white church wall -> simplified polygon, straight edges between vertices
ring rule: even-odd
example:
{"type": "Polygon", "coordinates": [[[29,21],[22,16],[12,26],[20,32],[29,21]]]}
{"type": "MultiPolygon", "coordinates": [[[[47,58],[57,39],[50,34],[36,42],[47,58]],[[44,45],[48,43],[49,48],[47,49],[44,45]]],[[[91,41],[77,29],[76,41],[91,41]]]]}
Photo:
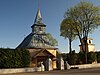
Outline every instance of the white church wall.
{"type": "Polygon", "coordinates": [[[95,50],[94,45],[88,45],[88,51],[90,52],[94,52],[95,50]]]}

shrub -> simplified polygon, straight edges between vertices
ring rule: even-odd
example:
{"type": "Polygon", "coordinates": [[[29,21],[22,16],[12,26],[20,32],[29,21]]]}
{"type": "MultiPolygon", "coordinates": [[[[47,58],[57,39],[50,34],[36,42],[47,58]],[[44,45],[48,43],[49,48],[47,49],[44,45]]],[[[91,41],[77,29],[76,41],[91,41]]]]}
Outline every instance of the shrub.
{"type": "Polygon", "coordinates": [[[89,52],[87,56],[88,60],[88,63],[92,63],[96,61],[97,59],[95,52],[89,52]]]}
{"type": "Polygon", "coordinates": [[[28,50],[24,49],[5,49],[1,48],[0,51],[0,68],[15,68],[22,67],[20,68],[24,67],[28,67],[30,64],[30,54],[28,50]]]}

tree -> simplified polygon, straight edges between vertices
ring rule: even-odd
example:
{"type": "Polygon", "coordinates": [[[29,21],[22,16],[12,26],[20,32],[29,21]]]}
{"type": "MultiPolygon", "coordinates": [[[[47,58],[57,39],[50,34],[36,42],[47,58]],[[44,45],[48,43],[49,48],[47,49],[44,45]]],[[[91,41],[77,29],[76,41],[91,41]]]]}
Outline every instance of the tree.
{"type": "Polygon", "coordinates": [[[87,43],[87,38],[89,33],[93,32],[94,29],[98,28],[99,25],[100,27],[100,8],[96,6],[89,2],[83,2],[85,1],[81,2],[73,7],[67,10],[65,13],[64,17],[67,18],[71,18],[69,19],[73,20],[74,24],[72,26],[73,30],[77,32],[77,36],[79,37],[80,42],[82,46],[82,50],[86,52],[86,64],[87,62],[87,51],[86,47],[87,43]],[[83,40],[82,42],[82,38],[85,38],[84,42],[83,40]],[[83,48],[83,46],[85,43],[85,48],[83,48]]]}
{"type": "Polygon", "coordinates": [[[62,36],[66,38],[64,39],[68,38],[69,42],[69,51],[70,49],[69,53],[73,52],[72,51],[71,46],[72,41],[74,40],[76,36],[76,32],[74,31],[72,27],[73,23],[73,21],[71,19],[67,18],[63,19],[63,21],[61,22],[60,31],[60,36],[62,36]]]}
{"type": "Polygon", "coordinates": [[[53,37],[50,33],[46,33],[47,36],[49,40],[49,43],[54,46],[57,46],[58,45],[58,41],[55,39],[53,37]]]}

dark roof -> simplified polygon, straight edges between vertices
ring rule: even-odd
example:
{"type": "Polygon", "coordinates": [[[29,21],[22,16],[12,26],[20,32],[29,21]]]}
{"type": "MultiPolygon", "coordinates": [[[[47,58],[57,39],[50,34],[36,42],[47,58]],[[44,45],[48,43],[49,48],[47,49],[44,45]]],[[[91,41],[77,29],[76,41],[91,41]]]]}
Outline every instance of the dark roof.
{"type": "Polygon", "coordinates": [[[31,48],[53,48],[55,47],[51,45],[48,37],[46,36],[48,35],[39,35],[41,36],[31,33],[22,41],[22,43],[16,48],[28,48],[26,49],[31,48]],[[46,38],[41,38],[44,36],[46,38]]]}

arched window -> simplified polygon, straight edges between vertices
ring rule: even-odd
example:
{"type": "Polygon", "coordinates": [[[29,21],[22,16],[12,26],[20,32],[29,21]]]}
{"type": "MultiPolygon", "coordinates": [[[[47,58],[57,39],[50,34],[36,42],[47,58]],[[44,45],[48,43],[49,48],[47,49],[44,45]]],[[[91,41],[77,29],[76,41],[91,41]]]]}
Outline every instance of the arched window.
{"type": "Polygon", "coordinates": [[[90,45],[91,44],[91,40],[89,40],[90,45]]]}

